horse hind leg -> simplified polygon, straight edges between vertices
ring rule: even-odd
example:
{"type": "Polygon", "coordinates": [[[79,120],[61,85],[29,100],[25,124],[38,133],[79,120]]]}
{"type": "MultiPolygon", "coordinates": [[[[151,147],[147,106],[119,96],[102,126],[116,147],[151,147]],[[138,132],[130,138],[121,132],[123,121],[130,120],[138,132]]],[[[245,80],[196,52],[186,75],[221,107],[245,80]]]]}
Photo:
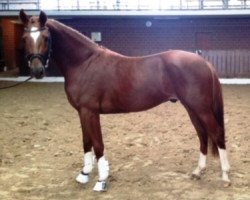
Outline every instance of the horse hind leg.
{"type": "MultiPolygon", "coordinates": [[[[229,173],[230,167],[229,162],[227,156],[226,148],[225,143],[225,136],[223,128],[219,126],[218,122],[217,121],[212,112],[208,111],[207,112],[199,114],[200,118],[202,121],[206,129],[206,133],[207,132],[212,144],[212,146],[217,148],[219,154],[222,172],[222,179],[225,184],[223,185],[228,186],[231,184],[229,177],[229,173]]],[[[213,147],[213,152],[215,150],[213,147]]]]}
{"type": "Polygon", "coordinates": [[[206,168],[206,155],[204,155],[204,154],[200,152],[198,163],[198,165],[192,173],[191,179],[199,180],[201,177],[201,176],[204,172],[206,168]]]}
{"type": "Polygon", "coordinates": [[[190,109],[187,109],[188,113],[193,124],[196,130],[197,134],[199,138],[200,144],[200,152],[199,156],[198,165],[192,173],[191,179],[196,179],[196,180],[201,178],[201,176],[205,170],[206,168],[206,162],[208,143],[208,137],[205,130],[200,121],[195,113],[195,112],[190,109]]]}
{"type": "Polygon", "coordinates": [[[224,185],[225,187],[230,186],[231,182],[229,178],[229,174],[230,168],[229,161],[228,161],[226,149],[222,149],[218,147],[219,154],[220,158],[220,160],[222,171],[222,180],[223,180],[225,184],[224,185]]]}

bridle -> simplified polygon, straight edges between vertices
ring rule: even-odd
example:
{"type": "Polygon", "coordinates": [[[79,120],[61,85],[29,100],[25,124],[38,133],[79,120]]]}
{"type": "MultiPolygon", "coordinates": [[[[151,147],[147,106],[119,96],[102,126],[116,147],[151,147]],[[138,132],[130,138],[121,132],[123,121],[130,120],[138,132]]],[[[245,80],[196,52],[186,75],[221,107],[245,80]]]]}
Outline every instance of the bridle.
{"type": "MultiPolygon", "coordinates": [[[[49,36],[48,41],[48,52],[45,54],[37,53],[33,53],[26,55],[27,61],[28,59],[29,67],[33,59],[38,58],[44,66],[46,68],[48,68],[49,61],[51,54],[52,51],[51,46],[52,45],[51,36],[49,36]]],[[[43,27],[39,29],[33,30],[26,28],[25,27],[24,31],[30,33],[39,32],[43,32],[41,31],[46,30],[46,27],[43,27]]]]}
{"type": "MultiPolygon", "coordinates": [[[[33,59],[37,58],[41,61],[45,68],[47,68],[49,63],[49,61],[51,54],[52,51],[51,46],[52,45],[51,38],[51,34],[48,39],[48,52],[45,54],[37,53],[33,53],[26,55],[27,61],[28,59],[29,67],[33,59]]],[[[13,85],[6,86],[4,87],[0,87],[0,90],[5,89],[11,88],[22,84],[26,82],[27,82],[33,78],[32,75],[25,80],[21,82],[13,84],[13,85]]],[[[35,30],[31,30],[27,28],[24,29],[24,31],[29,33],[36,32],[40,32],[47,29],[45,28],[47,27],[42,27],[42,28],[35,30]]]]}

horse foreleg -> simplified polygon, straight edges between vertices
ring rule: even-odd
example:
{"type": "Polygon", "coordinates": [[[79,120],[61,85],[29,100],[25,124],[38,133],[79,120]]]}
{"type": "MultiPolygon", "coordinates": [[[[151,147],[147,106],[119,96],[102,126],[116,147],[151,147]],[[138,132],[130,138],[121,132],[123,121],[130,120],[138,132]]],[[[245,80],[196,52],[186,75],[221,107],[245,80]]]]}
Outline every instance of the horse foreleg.
{"type": "Polygon", "coordinates": [[[98,173],[99,177],[98,180],[93,189],[95,191],[100,191],[100,192],[108,190],[107,189],[107,185],[106,181],[109,175],[109,164],[107,160],[106,161],[104,156],[103,155],[100,159],[99,157],[98,164],[98,173]]]}
{"type": "Polygon", "coordinates": [[[103,153],[104,151],[104,147],[101,130],[99,113],[94,112],[84,108],[82,108],[79,112],[79,114],[83,131],[83,135],[84,153],[85,151],[84,160],[84,166],[81,174],[77,176],[77,181],[83,183],[87,183],[88,181],[88,174],[92,171],[93,165],[93,156],[91,150],[92,145],[94,150],[94,151],[96,159],[97,159],[98,171],[99,178],[94,188],[94,191],[105,191],[107,186],[106,185],[106,179],[108,178],[109,174],[109,167],[108,162],[105,158],[103,153]]]}
{"type": "Polygon", "coordinates": [[[91,122],[91,126],[93,129],[91,135],[91,139],[96,157],[97,161],[98,171],[98,180],[93,189],[95,191],[100,191],[98,192],[106,191],[107,187],[107,185],[106,181],[109,175],[109,164],[107,160],[106,160],[103,151],[104,153],[104,147],[101,130],[100,123],[100,119],[99,114],[96,114],[92,113],[91,122]]]}
{"type": "Polygon", "coordinates": [[[86,184],[89,180],[89,175],[92,171],[94,162],[94,157],[92,151],[92,144],[90,136],[89,130],[86,129],[87,126],[86,125],[85,112],[80,112],[79,110],[79,114],[82,130],[83,145],[84,155],[83,159],[84,161],[84,166],[82,169],[81,173],[76,177],[76,181],[82,184],[86,184]]]}
{"type": "Polygon", "coordinates": [[[80,174],[76,177],[76,181],[82,184],[86,184],[89,180],[89,173],[91,173],[93,168],[93,164],[94,160],[93,154],[91,151],[84,154],[84,166],[80,174]]]}

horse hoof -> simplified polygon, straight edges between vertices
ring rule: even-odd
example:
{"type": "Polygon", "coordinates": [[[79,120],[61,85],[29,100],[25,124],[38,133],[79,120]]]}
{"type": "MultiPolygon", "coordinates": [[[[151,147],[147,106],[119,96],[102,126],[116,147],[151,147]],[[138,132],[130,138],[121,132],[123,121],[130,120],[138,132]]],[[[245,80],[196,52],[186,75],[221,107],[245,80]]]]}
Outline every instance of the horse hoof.
{"type": "Polygon", "coordinates": [[[191,180],[200,180],[201,178],[201,176],[196,174],[192,174],[191,176],[191,180]]]}
{"type": "Polygon", "coordinates": [[[231,186],[231,182],[229,181],[223,181],[223,186],[226,188],[231,186]]]}
{"type": "Polygon", "coordinates": [[[107,191],[107,183],[104,181],[98,181],[95,185],[93,189],[95,191],[99,192],[103,192],[107,191]]]}
{"type": "Polygon", "coordinates": [[[89,175],[88,174],[84,174],[82,171],[76,178],[76,180],[78,183],[85,184],[89,181],[89,175]]]}

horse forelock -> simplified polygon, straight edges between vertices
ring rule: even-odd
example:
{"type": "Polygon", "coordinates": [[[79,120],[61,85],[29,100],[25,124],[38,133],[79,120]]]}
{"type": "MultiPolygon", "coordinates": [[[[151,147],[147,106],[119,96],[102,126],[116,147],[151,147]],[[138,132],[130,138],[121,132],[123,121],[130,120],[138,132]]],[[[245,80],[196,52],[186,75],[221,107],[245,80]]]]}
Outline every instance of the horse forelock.
{"type": "Polygon", "coordinates": [[[30,30],[31,30],[32,27],[38,28],[42,28],[41,24],[39,20],[39,17],[35,16],[31,16],[33,17],[30,17],[28,23],[27,22],[27,27],[26,28],[30,30]]]}

